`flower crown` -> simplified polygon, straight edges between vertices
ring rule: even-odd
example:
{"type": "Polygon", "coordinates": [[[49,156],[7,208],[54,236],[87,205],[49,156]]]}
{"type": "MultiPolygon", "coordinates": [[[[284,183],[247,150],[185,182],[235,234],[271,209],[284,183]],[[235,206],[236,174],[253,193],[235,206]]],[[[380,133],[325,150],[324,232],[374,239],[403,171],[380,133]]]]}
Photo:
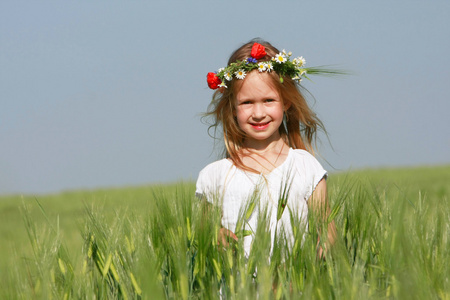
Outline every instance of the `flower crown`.
{"type": "Polygon", "coordinates": [[[267,54],[263,45],[255,42],[252,47],[251,56],[242,61],[237,60],[236,62],[230,63],[227,67],[219,69],[216,73],[210,71],[207,75],[207,81],[209,88],[213,89],[222,88],[227,88],[226,81],[231,81],[235,77],[238,79],[244,79],[248,72],[256,69],[260,72],[269,72],[273,71],[280,75],[280,82],[283,83],[283,77],[288,76],[299,83],[303,77],[308,78],[306,74],[327,74],[329,75],[341,73],[342,72],[317,67],[305,68],[304,66],[306,62],[302,56],[290,60],[292,53],[284,50],[278,54],[277,54],[268,61],[258,62],[258,60],[266,56],[267,54]]]}

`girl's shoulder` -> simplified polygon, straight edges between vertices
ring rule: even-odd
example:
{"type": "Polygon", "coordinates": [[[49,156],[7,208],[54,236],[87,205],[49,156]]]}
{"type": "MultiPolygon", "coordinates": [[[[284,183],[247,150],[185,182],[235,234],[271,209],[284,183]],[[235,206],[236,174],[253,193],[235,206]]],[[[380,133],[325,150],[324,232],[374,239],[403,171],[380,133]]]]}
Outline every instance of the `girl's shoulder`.
{"type": "Polygon", "coordinates": [[[309,170],[321,173],[326,173],[319,161],[310,153],[308,151],[301,149],[290,149],[291,153],[291,163],[295,166],[301,169],[309,169],[309,170]]]}
{"type": "Polygon", "coordinates": [[[301,149],[295,149],[291,148],[290,150],[292,154],[292,157],[296,160],[309,161],[313,161],[313,162],[317,161],[318,162],[316,158],[309,152],[305,150],[301,149]]]}
{"type": "Polygon", "coordinates": [[[234,166],[230,160],[226,159],[222,159],[209,164],[201,170],[197,179],[196,188],[196,194],[198,198],[202,198],[203,196],[212,195],[218,188],[227,176],[227,175],[234,166]]]}
{"type": "Polygon", "coordinates": [[[198,176],[216,177],[220,174],[226,172],[230,171],[229,170],[233,165],[231,161],[225,158],[211,163],[206,166],[200,171],[200,175],[198,176]]]}

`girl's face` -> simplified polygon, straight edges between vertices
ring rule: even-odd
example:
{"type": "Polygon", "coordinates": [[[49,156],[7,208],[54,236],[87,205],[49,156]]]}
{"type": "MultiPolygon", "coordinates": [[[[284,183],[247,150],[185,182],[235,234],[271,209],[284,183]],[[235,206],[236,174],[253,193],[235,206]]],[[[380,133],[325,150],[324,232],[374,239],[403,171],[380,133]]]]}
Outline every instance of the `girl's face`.
{"type": "Polygon", "coordinates": [[[256,71],[251,71],[245,78],[237,95],[236,112],[237,121],[240,128],[247,134],[244,142],[246,146],[260,146],[267,145],[271,142],[280,139],[279,129],[283,120],[283,102],[278,92],[273,86],[270,81],[271,80],[268,74],[264,72],[260,73],[256,71]]]}

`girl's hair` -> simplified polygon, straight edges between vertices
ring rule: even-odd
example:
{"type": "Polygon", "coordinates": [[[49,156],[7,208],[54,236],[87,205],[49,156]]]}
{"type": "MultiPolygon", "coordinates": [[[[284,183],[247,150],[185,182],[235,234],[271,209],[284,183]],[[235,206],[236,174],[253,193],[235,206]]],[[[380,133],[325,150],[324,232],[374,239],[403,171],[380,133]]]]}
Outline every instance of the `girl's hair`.
{"type": "MultiPolygon", "coordinates": [[[[284,107],[289,107],[285,111],[284,124],[279,129],[280,135],[289,146],[295,149],[304,149],[314,154],[313,144],[315,142],[317,130],[321,129],[325,131],[323,124],[309,107],[301,91],[303,88],[288,76],[283,77],[283,84],[280,80],[280,75],[274,72],[266,72],[270,77],[270,83],[275,87],[283,102],[284,107]]],[[[236,97],[242,85],[243,81],[234,77],[231,81],[227,82],[228,88],[221,88],[214,93],[212,101],[204,117],[213,117],[213,122],[209,128],[210,129],[214,128],[216,133],[219,126],[222,126],[225,149],[225,157],[230,158],[237,167],[245,170],[250,169],[243,164],[239,154],[240,149],[242,149],[245,137],[245,133],[239,128],[236,118],[236,97]]],[[[256,42],[264,46],[267,55],[257,61],[269,61],[280,51],[268,42],[260,39],[253,39],[236,50],[229,59],[228,64],[238,61],[242,61],[249,57],[251,52],[252,46],[256,42]]],[[[254,70],[251,72],[258,72],[254,70]]]]}

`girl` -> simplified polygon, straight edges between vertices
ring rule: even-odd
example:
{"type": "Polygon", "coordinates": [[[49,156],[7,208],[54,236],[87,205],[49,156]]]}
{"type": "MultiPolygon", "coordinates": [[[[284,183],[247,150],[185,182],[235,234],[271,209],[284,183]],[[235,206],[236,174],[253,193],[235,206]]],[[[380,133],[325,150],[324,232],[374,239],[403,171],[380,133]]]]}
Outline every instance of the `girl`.
{"type": "MultiPolygon", "coordinates": [[[[291,59],[291,53],[281,52],[266,41],[254,40],[239,48],[231,55],[226,68],[222,68],[216,73],[208,73],[207,80],[209,87],[216,90],[206,116],[213,116],[214,122],[211,127],[222,126],[225,149],[225,158],[208,165],[200,172],[196,187],[196,195],[222,207],[222,227],[219,233],[219,244],[227,245],[226,236],[237,241],[236,231],[256,232],[258,213],[256,209],[245,221],[244,228],[236,228],[241,210],[257,194],[260,207],[267,207],[269,224],[273,244],[275,231],[282,229],[289,245],[293,245],[293,234],[289,210],[299,217],[306,226],[308,208],[321,213],[324,221],[328,213],[326,186],[327,173],[313,155],[312,144],[318,129],[323,127],[321,122],[311,110],[300,91],[300,80],[309,74],[332,73],[336,72],[319,68],[304,68],[305,60],[301,57],[291,59]]],[[[334,222],[328,224],[328,240],[325,244],[333,244],[335,235],[334,222]]],[[[244,237],[244,250],[247,256],[250,252],[253,234],[244,237]]],[[[319,256],[323,255],[320,247],[319,256]]]]}

